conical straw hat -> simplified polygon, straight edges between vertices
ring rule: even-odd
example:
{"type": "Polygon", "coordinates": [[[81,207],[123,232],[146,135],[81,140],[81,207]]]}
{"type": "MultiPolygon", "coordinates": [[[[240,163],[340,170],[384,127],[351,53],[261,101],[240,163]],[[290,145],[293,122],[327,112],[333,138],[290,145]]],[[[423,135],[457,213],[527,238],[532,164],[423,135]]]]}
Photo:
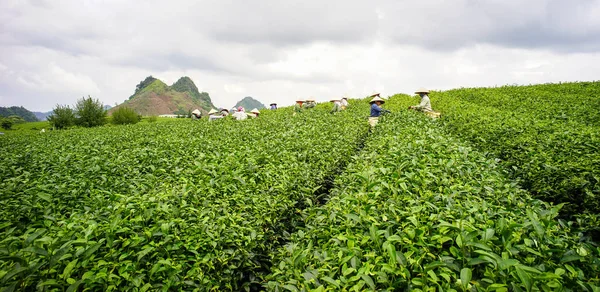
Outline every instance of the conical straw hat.
{"type": "Polygon", "coordinates": [[[277,105],[277,103],[271,103],[270,106],[277,105]]]}
{"type": "Polygon", "coordinates": [[[256,108],[253,109],[249,112],[253,113],[258,114],[260,113],[258,109],[256,108]]]}
{"type": "Polygon", "coordinates": [[[199,115],[202,113],[197,109],[196,108],[193,112],[192,110],[192,114],[199,115]]]}
{"type": "Polygon", "coordinates": [[[208,113],[209,115],[214,114],[219,112],[214,109],[211,109],[208,113]]]}
{"type": "Polygon", "coordinates": [[[338,98],[334,98],[330,100],[330,102],[334,102],[342,100],[338,98]]]}
{"type": "Polygon", "coordinates": [[[315,102],[316,100],[315,99],[311,97],[312,98],[307,99],[306,102],[315,102]]]}
{"type": "Polygon", "coordinates": [[[380,95],[380,93],[376,91],[373,91],[369,97],[381,96],[380,95]]]}
{"type": "Polygon", "coordinates": [[[374,97],[370,102],[370,103],[374,103],[374,102],[378,101],[382,102],[382,104],[386,102],[378,96],[374,97]]]}
{"type": "Polygon", "coordinates": [[[298,100],[300,99],[296,100],[296,103],[303,103],[306,101],[302,100],[298,100]]]}
{"type": "Polygon", "coordinates": [[[425,88],[422,87],[420,88],[416,91],[415,90],[415,94],[422,93],[429,93],[429,90],[425,88]]]}

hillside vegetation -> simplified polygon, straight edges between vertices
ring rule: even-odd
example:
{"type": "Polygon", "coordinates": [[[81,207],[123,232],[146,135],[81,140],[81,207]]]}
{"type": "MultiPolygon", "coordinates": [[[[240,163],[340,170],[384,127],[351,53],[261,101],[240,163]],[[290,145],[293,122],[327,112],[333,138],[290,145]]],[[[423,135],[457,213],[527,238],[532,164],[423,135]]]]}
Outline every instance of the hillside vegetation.
{"type": "Polygon", "coordinates": [[[0,117],[9,117],[14,116],[22,118],[24,121],[29,122],[35,122],[39,121],[35,114],[21,106],[22,107],[15,106],[11,106],[13,107],[0,107],[0,117]]]}
{"type": "Polygon", "coordinates": [[[135,92],[127,101],[109,110],[109,115],[120,107],[127,107],[132,109],[141,115],[148,116],[166,114],[178,114],[183,115],[197,108],[205,113],[214,107],[208,93],[204,92],[200,93],[192,80],[188,77],[182,77],[170,87],[160,80],[150,76],[137,85],[135,92]]]}

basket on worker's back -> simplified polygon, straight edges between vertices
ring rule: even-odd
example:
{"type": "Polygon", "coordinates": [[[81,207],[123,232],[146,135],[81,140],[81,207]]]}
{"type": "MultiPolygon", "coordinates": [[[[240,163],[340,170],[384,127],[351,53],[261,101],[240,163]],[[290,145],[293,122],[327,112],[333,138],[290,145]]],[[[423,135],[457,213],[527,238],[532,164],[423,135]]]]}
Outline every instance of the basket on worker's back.
{"type": "Polygon", "coordinates": [[[432,118],[437,118],[441,117],[441,112],[429,111],[425,112],[426,115],[432,118]]]}

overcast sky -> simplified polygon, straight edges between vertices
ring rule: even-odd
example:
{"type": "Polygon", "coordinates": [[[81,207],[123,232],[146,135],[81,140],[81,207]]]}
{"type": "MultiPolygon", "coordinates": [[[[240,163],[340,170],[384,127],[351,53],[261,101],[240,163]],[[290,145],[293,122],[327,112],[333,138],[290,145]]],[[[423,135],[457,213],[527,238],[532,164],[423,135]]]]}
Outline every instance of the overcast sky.
{"type": "Polygon", "coordinates": [[[208,92],[216,106],[230,107],[244,96],[252,96],[264,103],[292,104],[295,99],[313,96],[318,100],[325,100],[345,94],[362,97],[374,91],[389,95],[400,92],[409,93],[422,86],[434,89],[570,81],[599,80],[600,74],[600,0],[528,0],[377,1],[329,0],[244,1],[240,0],[180,1],[149,0],[141,1],[107,0],[0,0],[0,106],[22,105],[31,110],[48,112],[57,104],[73,105],[80,97],[90,95],[110,105],[123,102],[134,92],[136,84],[151,74],[170,85],[182,76],[190,76],[201,91],[208,92]]]}

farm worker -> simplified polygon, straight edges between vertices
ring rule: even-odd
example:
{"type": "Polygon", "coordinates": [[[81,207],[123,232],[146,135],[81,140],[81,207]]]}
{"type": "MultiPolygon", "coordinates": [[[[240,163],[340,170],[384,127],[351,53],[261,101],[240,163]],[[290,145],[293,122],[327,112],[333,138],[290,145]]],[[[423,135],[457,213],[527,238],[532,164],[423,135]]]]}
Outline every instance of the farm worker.
{"type": "Polygon", "coordinates": [[[305,106],[304,106],[306,109],[313,108],[316,106],[315,99],[311,98],[309,99],[307,99],[306,102],[305,106]]]}
{"type": "Polygon", "coordinates": [[[247,119],[248,116],[247,115],[244,108],[240,106],[239,108],[238,106],[237,112],[232,115],[236,120],[243,120],[247,119]]]}
{"type": "Polygon", "coordinates": [[[331,113],[336,113],[341,111],[342,110],[341,106],[342,107],[340,100],[341,99],[332,99],[331,102],[333,102],[333,107],[331,113]]]}
{"type": "Polygon", "coordinates": [[[421,99],[420,105],[416,106],[412,106],[408,108],[424,112],[427,116],[434,118],[439,118],[441,115],[441,113],[432,110],[431,104],[430,100],[428,96],[429,91],[428,90],[424,88],[420,88],[420,89],[415,92],[415,93],[420,95],[421,99]]]}
{"type": "Polygon", "coordinates": [[[303,105],[304,101],[302,100],[297,100],[295,105],[294,108],[294,116],[297,113],[301,113],[303,110],[303,105]]]}
{"type": "Polygon", "coordinates": [[[250,113],[246,114],[248,115],[248,117],[252,118],[256,118],[258,117],[260,113],[258,109],[255,108],[251,110],[250,113]]]}
{"type": "Polygon", "coordinates": [[[230,113],[235,114],[233,113],[237,112],[237,110],[235,106],[231,108],[230,113]]]}
{"type": "Polygon", "coordinates": [[[433,111],[431,105],[430,100],[428,96],[429,90],[428,90],[424,88],[419,88],[414,94],[418,94],[421,98],[420,104],[417,106],[410,106],[409,109],[412,109],[425,112],[431,112],[433,111]]]}
{"type": "Polygon", "coordinates": [[[228,110],[224,108],[223,107],[220,111],[221,114],[223,114],[221,115],[225,117],[229,115],[229,110],[228,110]]]}
{"type": "Polygon", "coordinates": [[[271,111],[272,110],[276,110],[277,108],[277,104],[275,103],[271,103],[270,106],[271,111]]]}
{"type": "Polygon", "coordinates": [[[344,98],[343,96],[340,102],[341,104],[341,109],[344,110],[349,106],[348,99],[345,95],[344,98]]]}
{"type": "Polygon", "coordinates": [[[214,121],[214,120],[223,118],[223,114],[219,114],[219,112],[213,108],[208,113],[208,120],[210,121],[214,121]]]}
{"type": "Polygon", "coordinates": [[[195,120],[200,119],[202,115],[200,111],[198,110],[200,109],[194,109],[196,110],[192,111],[192,119],[195,120]]]}
{"type": "Polygon", "coordinates": [[[379,116],[382,114],[390,112],[381,108],[381,105],[385,103],[386,102],[377,95],[370,101],[371,107],[371,111],[369,119],[369,123],[371,127],[375,127],[375,126],[378,122],[379,116]]]}

